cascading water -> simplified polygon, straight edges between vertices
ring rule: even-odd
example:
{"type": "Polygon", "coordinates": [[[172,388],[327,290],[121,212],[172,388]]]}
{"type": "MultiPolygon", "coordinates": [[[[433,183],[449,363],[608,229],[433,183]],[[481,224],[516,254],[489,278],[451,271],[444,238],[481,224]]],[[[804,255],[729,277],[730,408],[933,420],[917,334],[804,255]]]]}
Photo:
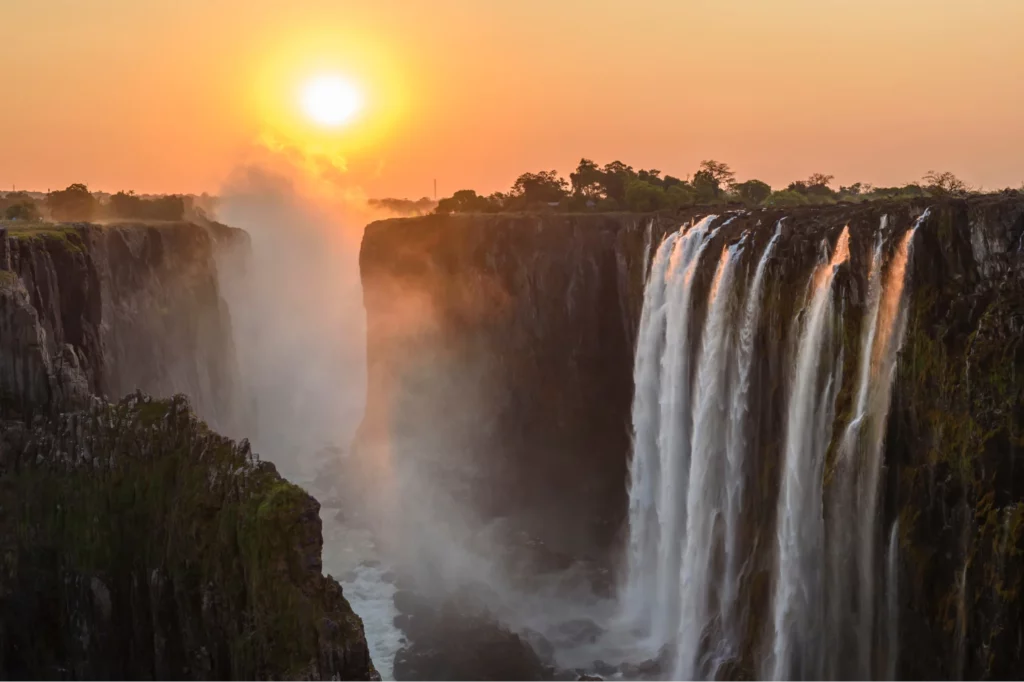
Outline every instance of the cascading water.
{"type": "Polygon", "coordinates": [[[632,418],[634,426],[633,453],[630,472],[629,513],[630,526],[629,571],[624,601],[628,608],[627,619],[632,622],[647,614],[651,614],[657,602],[657,550],[659,517],[656,509],[657,483],[660,476],[660,464],[658,456],[658,441],[660,413],[660,364],[665,342],[666,319],[665,298],[669,262],[679,236],[677,232],[664,240],[656,253],[644,297],[634,371],[634,395],[632,418]]]}
{"type": "Polygon", "coordinates": [[[891,235],[890,220],[882,219],[873,249],[858,240],[858,252],[871,251],[870,268],[864,276],[863,320],[857,345],[844,343],[842,319],[847,286],[835,286],[841,265],[862,262],[851,257],[851,228],[845,227],[809,277],[805,303],[789,325],[791,358],[782,395],[780,437],[777,466],[763,465],[757,430],[769,407],[760,403],[764,368],[779,361],[765,358],[759,342],[762,324],[768,266],[783,239],[783,220],[756,256],[757,230],[740,235],[712,215],[663,239],[650,264],[636,348],[633,413],[634,451],[630,466],[628,572],[620,599],[641,656],[659,658],[665,676],[687,678],[727,676],[739,666],[774,679],[894,676],[896,662],[897,526],[886,539],[879,537],[877,502],[890,389],[906,322],[904,289],[912,235],[927,218],[927,212],[898,239],[891,235]],[[843,352],[858,353],[858,372],[847,381],[851,417],[833,443],[833,423],[843,380],[843,352]],[[716,266],[701,257],[713,241],[724,241],[716,266]],[[776,472],[778,489],[765,494],[765,472],[776,472]],[[769,500],[777,510],[772,516],[753,506],[769,500]],[[875,575],[885,587],[884,599],[876,596],[875,575]],[[713,267],[704,307],[696,292],[704,291],[713,267]],[[757,259],[752,277],[742,276],[753,259],[757,259]],[[759,486],[751,498],[746,487],[759,486]]]}
{"type": "Polygon", "coordinates": [[[854,614],[853,651],[846,656],[837,642],[829,663],[830,674],[838,675],[843,667],[862,679],[880,675],[884,671],[872,669],[875,662],[873,634],[878,610],[876,605],[874,548],[877,541],[877,501],[885,425],[888,414],[893,371],[905,328],[903,296],[906,269],[914,233],[930,214],[926,211],[902,237],[888,266],[885,282],[881,285],[882,236],[888,226],[887,218],[883,218],[873,261],[869,287],[869,305],[866,312],[858,377],[856,410],[843,436],[837,468],[832,519],[837,524],[831,527],[833,608],[833,636],[839,638],[844,629],[840,626],[843,614],[854,614]],[[851,556],[856,556],[856,577],[850,577],[848,562],[851,556]],[[841,601],[857,594],[857,604],[841,601]]]}
{"type": "Polygon", "coordinates": [[[883,236],[888,224],[888,218],[883,216],[874,249],[867,282],[868,290],[861,337],[860,356],[854,412],[844,433],[840,447],[841,455],[836,463],[828,516],[828,555],[826,559],[829,580],[826,604],[828,623],[826,638],[826,675],[831,678],[839,677],[842,668],[853,664],[861,659],[859,638],[846,637],[849,621],[857,615],[857,605],[850,600],[855,596],[850,591],[850,559],[855,553],[855,538],[848,526],[848,515],[854,506],[855,469],[851,454],[867,409],[869,389],[871,382],[871,358],[877,329],[878,311],[881,298],[881,275],[883,252],[883,236]]]}
{"type": "Polygon", "coordinates": [[[724,501],[725,477],[725,457],[728,379],[726,362],[732,343],[730,306],[737,255],[742,246],[742,239],[737,245],[723,250],[711,288],[696,377],[689,487],[687,495],[687,520],[681,579],[681,609],[685,617],[680,621],[674,677],[687,680],[702,672],[698,659],[701,640],[711,612],[710,576],[721,548],[718,544],[717,525],[724,501]]]}
{"type": "Polygon", "coordinates": [[[820,678],[821,647],[813,646],[821,627],[821,553],[825,544],[820,484],[837,388],[840,382],[841,363],[830,357],[822,372],[822,356],[832,334],[832,285],[838,268],[849,259],[849,232],[845,227],[838,239],[830,262],[815,271],[810,292],[811,298],[806,310],[792,379],[777,520],[777,567],[774,597],[774,644],[769,661],[772,679],[820,678]]]}
{"type": "Polygon", "coordinates": [[[666,306],[666,342],[661,362],[660,411],[658,453],[670,452],[675,454],[670,458],[660,457],[660,487],[656,502],[659,530],[656,596],[651,643],[657,650],[673,639],[679,627],[680,609],[680,580],[682,540],[686,522],[687,500],[690,460],[691,391],[690,376],[690,336],[691,300],[697,265],[709,242],[705,238],[715,216],[709,216],[689,230],[676,241],[671,258],[666,306]]]}
{"type": "Polygon", "coordinates": [[[754,342],[760,320],[762,290],[768,262],[781,233],[782,225],[780,220],[759,261],[749,288],[744,305],[743,321],[737,340],[734,368],[734,386],[732,390],[726,446],[725,509],[725,562],[721,593],[719,600],[719,616],[723,635],[717,657],[721,661],[735,655],[735,644],[744,625],[742,621],[743,611],[737,607],[742,547],[739,539],[742,532],[740,521],[744,502],[746,468],[749,446],[747,435],[750,392],[754,359],[754,342]]]}
{"type": "Polygon", "coordinates": [[[893,523],[890,533],[887,556],[886,579],[886,620],[887,624],[886,633],[886,673],[884,679],[889,680],[895,680],[898,658],[898,639],[899,625],[898,602],[899,589],[898,584],[898,539],[899,527],[898,520],[893,523]]]}

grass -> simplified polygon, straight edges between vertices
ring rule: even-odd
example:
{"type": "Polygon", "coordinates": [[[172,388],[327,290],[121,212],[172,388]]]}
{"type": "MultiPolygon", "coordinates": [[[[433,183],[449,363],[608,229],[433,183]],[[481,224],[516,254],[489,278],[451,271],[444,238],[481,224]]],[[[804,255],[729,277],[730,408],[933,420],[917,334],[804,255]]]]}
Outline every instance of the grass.
{"type": "Polygon", "coordinates": [[[9,237],[21,240],[46,240],[63,241],[71,251],[84,252],[84,242],[78,230],[79,225],[38,221],[31,222],[17,221],[0,221],[0,228],[6,228],[9,237]]]}
{"type": "Polygon", "coordinates": [[[28,237],[38,234],[53,233],[61,233],[69,231],[74,231],[75,226],[71,224],[57,223],[41,221],[0,220],[0,227],[7,229],[9,235],[17,237],[23,236],[28,237]]]}

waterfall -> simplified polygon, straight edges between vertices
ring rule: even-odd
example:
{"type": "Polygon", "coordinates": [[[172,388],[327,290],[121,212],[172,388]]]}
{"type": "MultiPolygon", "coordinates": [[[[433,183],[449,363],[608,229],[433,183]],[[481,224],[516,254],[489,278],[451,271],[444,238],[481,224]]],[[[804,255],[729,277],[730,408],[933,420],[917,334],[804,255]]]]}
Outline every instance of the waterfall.
{"type": "Polygon", "coordinates": [[[633,434],[633,454],[630,467],[629,512],[630,533],[626,593],[627,619],[634,622],[642,615],[652,613],[656,600],[656,575],[658,523],[659,519],[655,506],[660,467],[658,445],[660,410],[660,364],[665,342],[666,317],[665,302],[666,281],[670,255],[673,251],[679,234],[672,234],[662,242],[655,255],[645,291],[638,336],[634,372],[634,397],[632,409],[633,434]]]}
{"type": "Polygon", "coordinates": [[[826,364],[823,378],[820,371],[823,348],[831,338],[832,284],[839,266],[849,258],[849,231],[844,228],[837,242],[830,262],[814,271],[810,292],[811,300],[806,310],[792,379],[777,521],[777,567],[774,600],[774,624],[775,638],[769,667],[772,679],[820,678],[821,647],[816,642],[821,626],[820,610],[821,600],[820,570],[824,536],[820,484],[831,419],[842,364],[837,360],[826,364]]]}
{"type": "Polygon", "coordinates": [[[704,327],[696,376],[689,488],[687,495],[687,519],[681,579],[681,611],[685,616],[680,623],[674,678],[690,679],[701,673],[698,658],[701,641],[711,610],[711,575],[720,546],[717,540],[725,486],[727,378],[727,359],[732,343],[730,305],[737,251],[742,247],[742,241],[732,247],[723,249],[710,291],[707,317],[704,327]]]}
{"type": "Polygon", "coordinates": [[[832,644],[837,650],[843,644],[838,640],[844,631],[843,617],[853,611],[855,634],[852,653],[844,657],[835,649],[830,659],[829,672],[834,676],[844,667],[853,667],[857,677],[868,678],[881,673],[872,671],[875,647],[873,641],[876,613],[874,546],[877,541],[877,500],[885,426],[888,413],[895,360],[902,343],[905,325],[903,298],[906,267],[914,234],[928,216],[927,210],[902,237],[888,266],[884,287],[881,283],[882,238],[889,221],[883,217],[872,263],[862,340],[855,411],[844,434],[840,448],[832,516],[835,525],[831,530],[831,622],[832,644]],[[856,578],[850,578],[848,560],[856,555],[856,578]],[[852,593],[858,596],[854,606],[847,601],[852,593]]]}
{"type": "MultiPolygon", "coordinates": [[[[849,226],[842,229],[830,253],[827,239],[808,278],[803,304],[766,348],[758,342],[780,330],[763,326],[769,265],[783,240],[782,219],[758,256],[750,252],[758,231],[724,230],[737,216],[716,225],[711,215],[662,239],[648,267],[634,363],[633,454],[629,471],[629,532],[627,570],[620,594],[621,609],[636,656],[657,659],[664,675],[676,678],[730,678],[738,674],[776,679],[893,676],[896,670],[898,525],[881,538],[878,500],[891,386],[906,325],[905,281],[914,233],[929,215],[926,211],[898,240],[892,236],[892,218],[884,217],[869,243],[861,231],[854,245],[849,226]],[[845,294],[860,281],[865,294],[858,340],[844,341],[845,294]],[[846,353],[856,354],[856,370],[846,379],[843,403],[851,417],[832,441],[846,353]],[[775,410],[763,398],[782,394],[779,425],[758,426],[775,410]],[[723,241],[717,260],[702,257],[715,241],[723,241]],[[841,265],[849,264],[851,276],[836,284],[841,265]],[[865,254],[872,254],[865,273],[855,271],[865,254]],[[781,374],[781,391],[762,384],[781,374]],[[711,275],[703,307],[697,296],[711,275]],[[760,507],[774,504],[774,518],[760,507]],[[884,595],[876,595],[875,582],[885,587],[884,595]],[[781,341],[787,350],[772,358],[781,341]],[[785,370],[772,370],[789,357],[785,370]]],[[[774,289],[783,297],[796,292],[774,289]]]]}
{"type": "MultiPolygon", "coordinates": [[[[744,306],[742,325],[737,339],[736,358],[733,366],[735,379],[731,399],[726,449],[725,558],[724,574],[719,602],[719,614],[723,634],[722,643],[725,648],[738,640],[743,624],[739,622],[740,614],[736,607],[741,559],[741,548],[739,539],[741,534],[740,517],[743,507],[748,445],[746,434],[750,409],[748,404],[754,355],[754,342],[760,320],[762,290],[767,263],[781,234],[782,221],[778,222],[772,237],[762,254],[749,287],[744,306]]],[[[719,661],[736,653],[731,648],[718,651],[719,661]]]]}
{"type": "MultiPolygon", "coordinates": [[[[830,678],[837,678],[845,667],[859,664],[863,657],[861,637],[848,638],[849,621],[857,615],[857,605],[851,601],[854,595],[851,589],[850,558],[855,556],[855,536],[850,531],[848,515],[854,514],[856,474],[853,452],[868,406],[869,388],[871,384],[871,358],[877,330],[878,312],[881,296],[881,273],[883,254],[883,235],[888,225],[888,217],[883,215],[876,240],[867,281],[868,287],[865,310],[861,325],[860,359],[854,411],[843,435],[835,468],[829,514],[827,563],[830,579],[826,605],[828,617],[826,672],[830,678]]],[[[868,677],[868,670],[858,670],[858,677],[868,677]]]]}
{"type": "Polygon", "coordinates": [[[898,637],[899,633],[898,590],[898,535],[899,527],[898,520],[893,523],[889,538],[886,577],[886,618],[886,632],[887,636],[886,647],[886,680],[895,680],[898,660],[898,637]]]}
{"type": "Polygon", "coordinates": [[[680,609],[680,582],[682,535],[686,525],[687,497],[690,461],[691,392],[690,377],[690,328],[692,288],[698,262],[711,239],[705,239],[715,216],[708,216],[688,231],[674,244],[669,273],[666,322],[666,343],[661,362],[660,413],[658,447],[661,466],[660,487],[656,503],[659,521],[658,559],[656,596],[651,644],[659,649],[674,637],[679,627],[680,609]]]}
{"type": "Polygon", "coordinates": [[[877,533],[877,502],[884,436],[890,404],[892,380],[898,352],[902,344],[906,324],[905,307],[903,300],[906,267],[913,237],[917,228],[927,217],[927,211],[902,238],[889,265],[884,288],[878,310],[878,329],[871,355],[872,382],[863,438],[861,477],[859,481],[857,517],[860,523],[857,552],[860,604],[858,612],[860,623],[858,634],[860,660],[870,662],[872,649],[871,634],[874,625],[875,607],[874,576],[875,572],[874,551],[877,533]]]}

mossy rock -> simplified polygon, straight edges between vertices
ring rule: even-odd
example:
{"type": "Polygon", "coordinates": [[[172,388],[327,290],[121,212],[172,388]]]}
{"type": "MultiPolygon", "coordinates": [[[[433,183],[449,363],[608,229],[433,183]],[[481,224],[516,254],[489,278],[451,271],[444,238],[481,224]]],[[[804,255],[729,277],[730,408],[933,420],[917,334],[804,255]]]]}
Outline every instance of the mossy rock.
{"type": "Polygon", "coordinates": [[[321,574],[319,504],[301,489],[281,479],[272,465],[259,461],[244,441],[239,444],[215,434],[193,415],[184,397],[155,402],[136,394],[113,406],[97,403],[92,408],[2,435],[1,444],[0,504],[7,513],[0,525],[4,559],[0,593],[6,597],[0,616],[0,671],[14,677],[203,678],[316,678],[375,679],[361,623],[346,602],[337,583],[321,574]]]}

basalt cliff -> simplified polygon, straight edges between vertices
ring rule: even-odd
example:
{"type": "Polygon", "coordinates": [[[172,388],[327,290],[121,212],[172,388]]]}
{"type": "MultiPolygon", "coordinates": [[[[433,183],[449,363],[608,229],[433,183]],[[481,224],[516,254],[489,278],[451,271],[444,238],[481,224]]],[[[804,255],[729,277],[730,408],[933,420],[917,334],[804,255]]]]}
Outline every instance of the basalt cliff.
{"type": "MultiPolygon", "coordinates": [[[[992,196],[775,210],[693,210],[676,215],[584,214],[437,215],[372,223],[365,232],[360,260],[368,328],[368,402],[359,447],[385,446],[391,458],[418,457],[423,450],[451,452],[477,463],[466,496],[485,513],[509,518],[537,539],[582,555],[603,555],[626,578],[625,553],[638,551],[629,528],[643,513],[634,458],[647,434],[637,423],[635,368],[649,284],[660,276],[686,295],[691,326],[676,341],[685,352],[682,384],[696,386],[694,401],[712,389],[704,383],[712,322],[739,316],[753,295],[758,315],[749,324],[749,400],[742,409],[742,438],[751,454],[742,466],[744,501],[734,539],[723,539],[721,515],[703,514],[692,494],[682,522],[692,537],[696,519],[708,518],[709,588],[693,596],[702,609],[727,611],[718,577],[736,550],[744,557],[732,598],[743,604],[742,626],[727,637],[717,616],[693,636],[698,652],[719,641],[691,673],[745,678],[772,674],[761,662],[775,660],[777,671],[919,678],[1013,678],[1024,663],[1024,471],[1016,461],[1024,449],[1024,196],[1010,192],[992,196]],[[793,606],[776,569],[793,529],[782,523],[790,494],[800,494],[786,467],[802,453],[792,442],[799,359],[811,357],[808,409],[823,433],[809,500],[817,499],[821,561],[801,559],[830,604],[793,606]],[[847,504],[865,530],[861,550],[828,554],[843,535],[832,530],[846,516],[841,487],[850,470],[857,487],[868,477],[858,462],[862,411],[883,440],[876,495],[847,504]],[[778,631],[789,627],[790,612],[812,626],[792,650],[778,631]],[[885,355],[876,326],[894,340],[892,373],[876,372],[885,355]],[[846,596],[829,591],[829,579],[858,574],[846,596]],[[858,634],[831,647],[808,637],[831,637],[849,630],[858,634]],[[885,415],[862,409],[879,394],[885,415]],[[884,293],[906,267],[892,301],[884,293]],[[720,311],[712,307],[722,290],[729,294],[720,311]],[[861,568],[845,571],[827,554],[861,568]],[[751,283],[763,258],[758,288],[751,283]]],[[[672,334],[671,311],[654,343],[663,354],[672,334]]],[[[713,402],[693,411],[695,421],[730,410],[713,402]]],[[[663,471],[647,492],[661,503],[674,489],[660,487],[663,471]]],[[[667,374],[664,362],[651,365],[654,376],[667,374]]]]}
{"type": "Polygon", "coordinates": [[[218,224],[161,223],[0,227],[0,601],[0,676],[12,678],[376,679],[359,617],[352,611],[337,582],[322,574],[320,504],[252,453],[246,441],[235,443],[210,429],[235,429],[240,422],[233,391],[237,380],[230,319],[218,288],[216,261],[221,255],[236,256],[247,248],[247,234],[218,224]]]}

